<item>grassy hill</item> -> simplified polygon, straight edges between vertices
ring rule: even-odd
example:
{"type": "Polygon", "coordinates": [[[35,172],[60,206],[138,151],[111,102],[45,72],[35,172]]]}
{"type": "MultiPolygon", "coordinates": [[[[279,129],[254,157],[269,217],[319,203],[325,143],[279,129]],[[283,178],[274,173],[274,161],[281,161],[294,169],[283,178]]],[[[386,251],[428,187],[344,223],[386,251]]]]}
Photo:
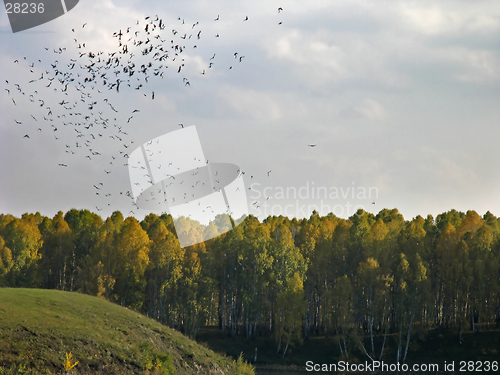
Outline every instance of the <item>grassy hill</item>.
{"type": "Polygon", "coordinates": [[[195,374],[220,374],[253,373],[252,368],[241,363],[238,364],[190,340],[179,333],[143,315],[95,297],[76,293],[51,290],[0,288],[0,374],[195,374]],[[73,370],[65,370],[64,361],[68,366],[78,361],[73,370]],[[72,360],[67,360],[71,352],[72,360]]]}

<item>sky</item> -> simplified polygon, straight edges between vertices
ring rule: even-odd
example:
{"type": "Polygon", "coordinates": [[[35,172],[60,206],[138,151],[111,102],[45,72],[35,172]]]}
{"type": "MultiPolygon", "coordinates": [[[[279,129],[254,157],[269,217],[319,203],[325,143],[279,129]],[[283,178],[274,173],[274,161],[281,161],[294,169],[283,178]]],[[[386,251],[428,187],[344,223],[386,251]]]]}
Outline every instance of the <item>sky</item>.
{"type": "Polygon", "coordinates": [[[34,28],[13,34],[6,11],[0,10],[0,213],[19,215],[37,212],[50,217],[73,208],[88,209],[107,218],[114,210],[141,218],[153,211],[136,207],[129,196],[132,189],[127,156],[136,148],[166,134],[195,125],[204,157],[212,163],[231,163],[241,170],[247,198],[248,212],[263,219],[269,215],[309,217],[312,211],[348,218],[360,208],[372,213],[395,208],[409,221],[416,216],[437,215],[452,209],[500,215],[500,182],[498,142],[500,138],[500,3],[496,1],[321,1],[317,0],[191,1],[83,0],[65,15],[34,28]],[[147,74],[136,73],[128,82],[122,82],[119,93],[108,85],[115,79],[110,68],[105,85],[100,77],[91,83],[79,83],[90,71],[85,65],[117,55],[125,43],[137,51],[131,60],[137,66],[154,62],[147,74]],[[148,44],[163,45],[169,56],[162,63],[139,52],[148,44]],[[161,20],[164,27],[146,35],[145,24],[161,20]],[[73,74],[74,81],[57,83],[64,74],[73,74]],[[97,54],[95,58],[80,57],[81,52],[97,54]],[[174,45],[184,48],[176,57],[174,45]],[[65,109],[73,103],[79,102],[75,110],[65,109]],[[121,48],[116,33],[123,33],[121,48]],[[162,74],[152,74],[156,66],[162,74]],[[144,41],[138,48],[133,41],[144,41]]]}

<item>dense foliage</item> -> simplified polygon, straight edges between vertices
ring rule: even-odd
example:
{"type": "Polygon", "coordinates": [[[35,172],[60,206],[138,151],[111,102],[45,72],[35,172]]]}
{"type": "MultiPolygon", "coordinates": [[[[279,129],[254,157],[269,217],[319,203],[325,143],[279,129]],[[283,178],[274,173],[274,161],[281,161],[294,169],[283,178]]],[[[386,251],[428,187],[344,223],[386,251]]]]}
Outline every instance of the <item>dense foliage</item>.
{"type": "MultiPolygon", "coordinates": [[[[45,288],[77,291],[101,297],[144,313],[191,336],[196,336],[201,325],[217,325],[228,335],[244,334],[249,340],[257,334],[275,336],[279,353],[285,355],[289,344],[312,335],[336,336],[341,354],[347,358],[354,347],[374,359],[382,357],[387,333],[398,336],[397,361],[405,361],[411,338],[416,334],[438,327],[455,330],[459,341],[464,332],[474,332],[500,325],[500,220],[488,212],[482,217],[472,210],[464,213],[453,210],[437,216],[419,217],[407,222],[398,211],[385,209],[374,215],[361,210],[347,220],[330,215],[323,217],[314,212],[309,219],[289,219],[285,217],[269,217],[262,223],[250,215],[240,226],[210,241],[182,249],[178,244],[171,216],[150,214],[141,222],[117,212],[104,221],[91,211],[74,209],[64,214],[60,212],[52,219],[36,214],[26,214],[19,218],[8,215],[0,215],[0,286],[45,288]],[[376,335],[385,340],[373,340],[376,335]]],[[[201,226],[186,219],[185,226],[190,235],[197,236],[201,226]]]]}

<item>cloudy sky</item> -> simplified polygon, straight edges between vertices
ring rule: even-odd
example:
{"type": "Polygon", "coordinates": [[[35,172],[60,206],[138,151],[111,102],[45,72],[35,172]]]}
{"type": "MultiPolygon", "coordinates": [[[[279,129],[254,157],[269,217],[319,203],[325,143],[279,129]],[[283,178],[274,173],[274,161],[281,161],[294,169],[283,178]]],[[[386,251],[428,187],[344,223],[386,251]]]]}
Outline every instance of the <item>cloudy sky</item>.
{"type": "MultiPolygon", "coordinates": [[[[194,1],[83,0],[65,15],[41,26],[13,34],[5,11],[0,12],[0,198],[0,212],[17,215],[38,211],[47,216],[74,208],[86,208],[107,217],[114,209],[143,218],[149,211],[135,208],[126,194],[131,190],[126,154],[150,140],[181,128],[178,124],[195,125],[207,160],[235,164],[244,172],[249,211],[263,219],[269,214],[308,217],[313,209],[347,218],[359,207],[375,213],[384,208],[397,208],[407,220],[417,215],[435,215],[453,209],[500,215],[500,180],[498,143],[500,139],[500,5],[499,1],[300,1],[220,1],[194,1]],[[147,40],[143,27],[157,16],[166,27],[159,34],[170,54],[160,76],[149,75],[149,80],[138,90],[123,83],[119,93],[98,82],[86,85],[87,102],[79,107],[79,120],[73,119],[63,105],[81,99],[75,75],[79,72],[84,76],[89,57],[80,58],[81,51],[99,53],[104,58],[120,50],[114,32],[142,30],[134,40],[147,40]],[[57,79],[70,71],[75,79],[64,93],[57,79]],[[184,48],[175,61],[171,41],[184,48]],[[51,87],[47,79],[56,69],[61,71],[51,87]]],[[[154,60],[139,53],[133,58],[137,66],[154,60]]]]}

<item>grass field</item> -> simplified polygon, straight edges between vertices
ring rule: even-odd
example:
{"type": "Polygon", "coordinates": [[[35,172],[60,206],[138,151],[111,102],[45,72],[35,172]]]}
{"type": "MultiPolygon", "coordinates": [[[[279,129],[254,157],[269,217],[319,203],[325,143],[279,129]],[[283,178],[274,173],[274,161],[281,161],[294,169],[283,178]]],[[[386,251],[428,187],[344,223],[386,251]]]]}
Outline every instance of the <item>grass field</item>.
{"type": "Polygon", "coordinates": [[[233,360],[217,354],[202,345],[196,343],[177,332],[140,314],[98,298],[82,294],[52,290],[0,288],[0,374],[192,374],[196,373],[211,374],[234,374],[243,372],[252,373],[252,369],[243,365],[238,366],[233,360]],[[64,362],[69,369],[75,362],[79,363],[71,370],[65,370],[64,362]],[[68,354],[72,354],[72,359],[68,360],[68,354]]]}

